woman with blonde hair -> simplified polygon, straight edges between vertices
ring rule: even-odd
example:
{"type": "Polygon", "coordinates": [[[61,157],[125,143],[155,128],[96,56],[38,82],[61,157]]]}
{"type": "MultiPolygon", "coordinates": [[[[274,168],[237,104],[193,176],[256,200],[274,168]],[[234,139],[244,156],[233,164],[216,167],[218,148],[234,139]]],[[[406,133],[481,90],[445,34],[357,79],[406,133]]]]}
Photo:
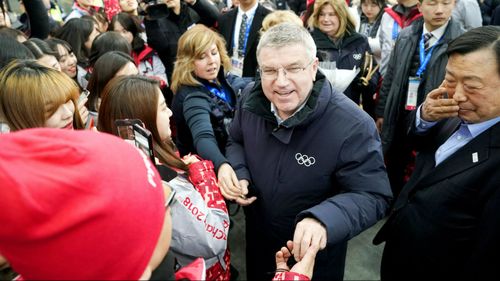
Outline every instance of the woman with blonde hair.
{"type": "Polygon", "coordinates": [[[296,23],[298,25],[303,26],[303,22],[302,21],[293,11],[289,10],[276,10],[267,15],[264,19],[260,31],[261,34],[273,26],[277,25],[284,22],[296,23]]]}
{"type": "Polygon", "coordinates": [[[314,10],[311,16],[308,20],[308,25],[312,30],[311,34],[317,46],[317,55],[320,61],[320,68],[324,62],[336,62],[336,69],[342,69],[351,70],[355,67],[361,70],[344,92],[351,99],[358,104],[362,103],[363,109],[372,116],[374,116],[374,96],[380,76],[376,68],[376,61],[371,59],[372,53],[368,41],[366,37],[356,32],[355,26],[356,24],[355,19],[349,11],[347,5],[344,0],[319,0],[314,3],[314,10]]]}
{"type": "MultiPolygon", "coordinates": [[[[225,148],[228,137],[227,128],[232,120],[237,99],[236,94],[227,81],[224,73],[230,68],[230,59],[225,48],[225,42],[221,35],[202,25],[197,25],[184,33],[178,42],[177,59],[172,77],[171,87],[174,93],[172,107],[177,133],[176,143],[182,156],[191,153],[199,154],[203,158],[213,162],[218,175],[220,187],[240,187],[237,177],[225,156],[225,148]]],[[[227,198],[234,199],[243,204],[246,200],[242,198],[247,194],[246,188],[239,194],[222,194],[227,198]]]]}
{"type": "Polygon", "coordinates": [[[78,86],[74,81],[65,74],[59,71],[42,66],[34,61],[13,61],[0,71],[0,116],[10,129],[10,131],[15,131],[30,128],[42,127],[72,129],[83,129],[84,127],[78,109],[78,100],[80,93],[78,86]]]}

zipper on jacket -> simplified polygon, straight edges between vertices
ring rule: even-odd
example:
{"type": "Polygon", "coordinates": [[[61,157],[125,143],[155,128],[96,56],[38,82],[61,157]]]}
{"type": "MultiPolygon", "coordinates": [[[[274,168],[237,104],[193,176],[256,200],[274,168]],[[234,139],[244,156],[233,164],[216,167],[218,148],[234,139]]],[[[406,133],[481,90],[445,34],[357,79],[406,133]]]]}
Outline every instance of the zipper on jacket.
{"type": "Polygon", "coordinates": [[[278,126],[273,129],[273,133],[276,132],[280,129],[284,127],[284,125],[283,127],[280,123],[278,126]]]}

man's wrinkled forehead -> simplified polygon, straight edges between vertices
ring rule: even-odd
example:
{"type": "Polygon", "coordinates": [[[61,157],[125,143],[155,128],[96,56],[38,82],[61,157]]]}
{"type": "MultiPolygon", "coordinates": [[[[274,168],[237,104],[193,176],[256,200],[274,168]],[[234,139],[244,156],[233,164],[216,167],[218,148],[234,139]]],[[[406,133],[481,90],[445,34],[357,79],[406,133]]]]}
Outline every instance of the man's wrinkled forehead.
{"type": "MultiPolygon", "coordinates": [[[[310,59],[306,51],[306,47],[301,44],[297,43],[295,44],[279,45],[275,45],[265,46],[260,49],[257,55],[257,60],[260,67],[265,66],[266,64],[265,57],[261,54],[265,53],[267,59],[271,57],[272,58],[281,58],[284,53],[290,50],[295,50],[294,55],[291,59],[298,62],[305,62],[310,59]],[[267,56],[268,53],[274,56],[267,56]]],[[[285,63],[290,64],[288,61],[285,63]]]]}

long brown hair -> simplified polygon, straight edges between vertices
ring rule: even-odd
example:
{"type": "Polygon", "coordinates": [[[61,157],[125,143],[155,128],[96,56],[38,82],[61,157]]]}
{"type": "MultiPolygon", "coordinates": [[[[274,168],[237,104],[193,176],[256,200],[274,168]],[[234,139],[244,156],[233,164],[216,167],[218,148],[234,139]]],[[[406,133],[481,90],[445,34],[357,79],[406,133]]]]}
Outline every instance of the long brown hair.
{"type": "Polygon", "coordinates": [[[201,24],[198,24],[187,31],[181,36],[178,42],[177,56],[172,77],[171,89],[175,93],[181,85],[196,86],[201,84],[196,78],[194,72],[195,67],[194,64],[195,60],[201,57],[203,53],[209,49],[214,44],[216,45],[221,59],[221,64],[225,71],[229,70],[231,66],[231,63],[225,47],[225,41],[221,35],[201,24]]]}
{"type": "Polygon", "coordinates": [[[73,118],[73,125],[75,129],[84,129],[84,124],[80,117],[78,109],[78,100],[80,92],[77,84],[65,74],[56,70],[42,66],[33,61],[14,61],[7,65],[0,73],[0,114],[8,124],[11,131],[15,131],[28,128],[44,127],[47,119],[56,112],[59,106],[71,100],[75,106],[75,110],[73,118]]]}
{"type": "Polygon", "coordinates": [[[159,82],[153,79],[138,75],[122,76],[113,78],[106,86],[101,94],[102,100],[99,110],[97,130],[108,133],[118,135],[114,122],[118,119],[140,119],[148,130],[152,132],[154,150],[159,160],[165,165],[187,171],[188,167],[179,157],[176,152],[175,145],[171,139],[162,141],[157,126],[157,111],[159,95],[161,94],[159,82]]]}

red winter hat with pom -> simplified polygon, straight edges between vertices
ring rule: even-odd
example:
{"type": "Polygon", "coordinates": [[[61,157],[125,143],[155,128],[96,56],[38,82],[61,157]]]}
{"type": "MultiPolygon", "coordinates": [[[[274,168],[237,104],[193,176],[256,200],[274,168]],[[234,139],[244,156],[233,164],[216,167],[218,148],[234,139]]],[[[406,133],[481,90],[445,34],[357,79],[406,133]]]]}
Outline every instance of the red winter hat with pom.
{"type": "Polygon", "coordinates": [[[24,279],[52,280],[57,279],[74,279],[87,280],[94,279],[137,280],[144,272],[159,238],[165,216],[164,197],[160,176],[146,157],[135,148],[122,140],[110,135],[87,131],[73,131],[57,129],[30,129],[0,136],[0,254],[8,260],[12,267],[24,279]]]}

